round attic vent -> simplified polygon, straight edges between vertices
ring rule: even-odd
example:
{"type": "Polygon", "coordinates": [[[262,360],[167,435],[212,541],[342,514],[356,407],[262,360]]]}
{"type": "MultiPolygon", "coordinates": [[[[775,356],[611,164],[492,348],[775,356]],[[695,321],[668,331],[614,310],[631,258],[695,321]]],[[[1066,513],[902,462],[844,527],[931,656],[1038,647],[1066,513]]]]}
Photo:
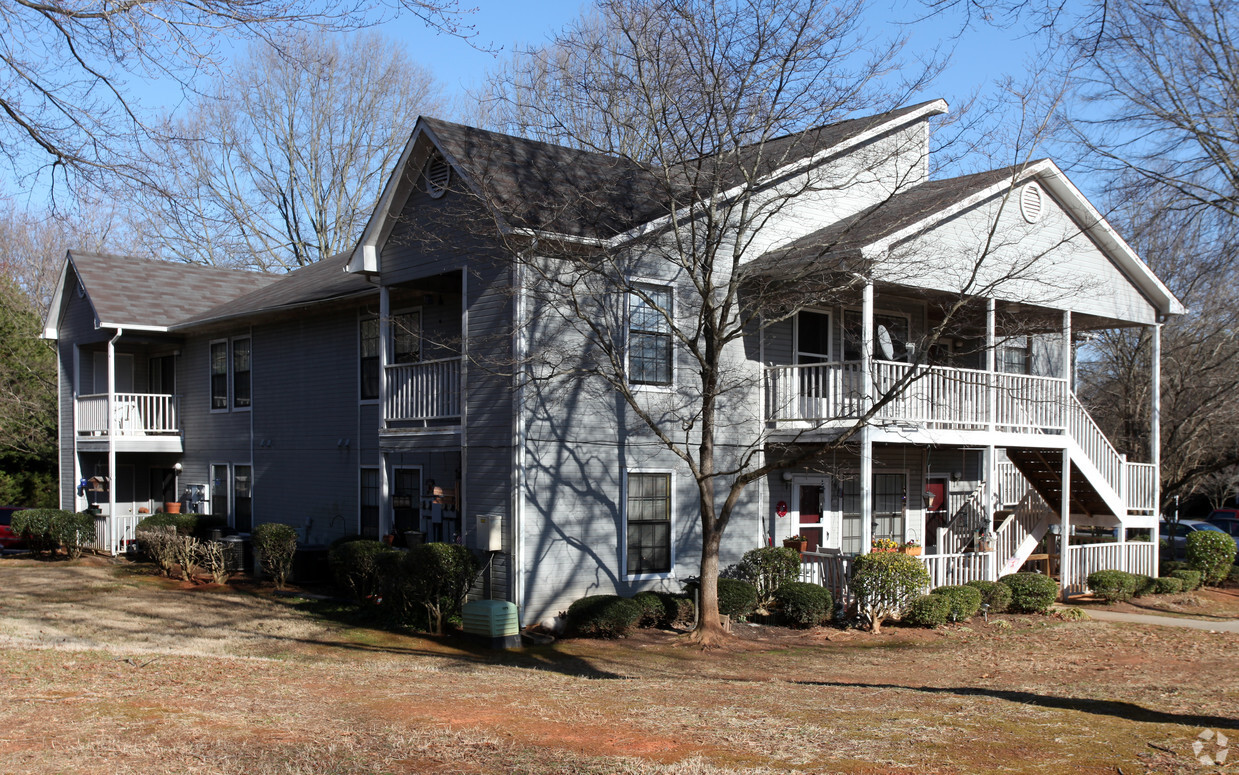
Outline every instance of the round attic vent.
{"type": "Polygon", "coordinates": [[[432,198],[440,198],[446,193],[450,180],[451,167],[441,155],[435,154],[427,163],[424,174],[426,180],[427,192],[432,198]]]}
{"type": "Polygon", "coordinates": [[[1020,204],[1021,212],[1025,220],[1030,223],[1037,223],[1042,216],[1044,205],[1044,194],[1041,188],[1035,183],[1029,183],[1021,189],[1020,198],[1020,204]]]}

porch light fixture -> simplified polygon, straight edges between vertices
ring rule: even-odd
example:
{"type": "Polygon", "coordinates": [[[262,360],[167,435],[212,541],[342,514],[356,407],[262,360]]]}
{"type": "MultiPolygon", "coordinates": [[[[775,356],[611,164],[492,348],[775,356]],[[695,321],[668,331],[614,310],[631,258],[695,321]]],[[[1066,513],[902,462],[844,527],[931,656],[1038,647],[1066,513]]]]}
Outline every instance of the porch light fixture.
{"type": "Polygon", "coordinates": [[[929,490],[925,490],[923,493],[923,499],[924,499],[926,508],[932,508],[933,500],[935,493],[929,490]]]}
{"type": "Polygon", "coordinates": [[[178,474],[183,471],[183,467],[182,463],[178,461],[173,466],[173,470],[178,474]]]}
{"type": "Polygon", "coordinates": [[[781,476],[783,481],[789,483],[793,480],[793,474],[789,471],[784,471],[781,476]]]}
{"type": "Polygon", "coordinates": [[[957,482],[961,480],[962,476],[962,472],[958,471],[953,471],[950,476],[950,477],[953,482],[957,482]]]}

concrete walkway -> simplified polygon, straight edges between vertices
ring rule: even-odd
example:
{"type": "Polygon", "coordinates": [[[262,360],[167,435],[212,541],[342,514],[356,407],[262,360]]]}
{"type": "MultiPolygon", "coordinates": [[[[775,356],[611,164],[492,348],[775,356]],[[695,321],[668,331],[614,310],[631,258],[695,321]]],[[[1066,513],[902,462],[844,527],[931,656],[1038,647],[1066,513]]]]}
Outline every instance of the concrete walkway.
{"type": "Polygon", "coordinates": [[[1072,606],[1079,610],[1083,610],[1089,618],[1104,621],[1127,622],[1132,623],[1190,628],[1211,631],[1239,633],[1239,620],[1211,620],[1106,611],[1072,606]]]}

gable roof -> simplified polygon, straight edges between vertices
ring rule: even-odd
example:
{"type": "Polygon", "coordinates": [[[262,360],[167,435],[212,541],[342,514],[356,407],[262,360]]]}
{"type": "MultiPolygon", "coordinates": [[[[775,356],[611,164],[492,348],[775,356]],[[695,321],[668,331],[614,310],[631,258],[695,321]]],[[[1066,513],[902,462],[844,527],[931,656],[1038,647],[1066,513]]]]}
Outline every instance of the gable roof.
{"type": "Polygon", "coordinates": [[[866,117],[850,119],[742,147],[733,152],[687,160],[670,168],[653,168],[622,157],[591,151],[579,150],[426,117],[420,118],[375,208],[347,266],[348,271],[377,271],[377,251],[421,171],[414,166],[425,158],[414,151],[423,138],[434,146],[509,227],[537,234],[588,241],[622,240],[670,215],[678,199],[731,194],[717,189],[741,185],[747,173],[772,179],[900,125],[945,112],[945,101],[933,100],[866,117]],[[723,180],[712,173],[702,177],[703,191],[694,189],[695,176],[721,162],[723,180]]]}
{"type": "Polygon", "coordinates": [[[45,336],[55,338],[58,321],[51,318],[60,314],[64,294],[71,272],[78,278],[94,313],[96,326],[103,328],[127,328],[159,331],[166,330],[177,321],[210,309],[262,286],[275,282],[281,276],[251,271],[112,255],[67,251],[66,260],[45,327],[45,336]]]}
{"type": "Polygon", "coordinates": [[[295,270],[285,275],[274,275],[276,280],[248,293],[227,301],[198,314],[185,317],[170,327],[174,330],[186,329],[198,325],[290,309],[317,303],[363,295],[377,294],[378,289],[363,276],[347,274],[342,271],[349,254],[342,253],[295,270]]]}
{"type": "Polygon", "coordinates": [[[825,227],[765,254],[747,265],[746,271],[757,274],[807,268],[829,256],[832,260],[855,259],[883,251],[896,242],[923,232],[934,225],[991,197],[999,195],[1033,178],[1046,188],[1089,236],[1163,315],[1180,315],[1188,312],[1184,306],[1051,160],[1042,159],[1023,164],[951,178],[920,183],[856,215],[825,227]]]}

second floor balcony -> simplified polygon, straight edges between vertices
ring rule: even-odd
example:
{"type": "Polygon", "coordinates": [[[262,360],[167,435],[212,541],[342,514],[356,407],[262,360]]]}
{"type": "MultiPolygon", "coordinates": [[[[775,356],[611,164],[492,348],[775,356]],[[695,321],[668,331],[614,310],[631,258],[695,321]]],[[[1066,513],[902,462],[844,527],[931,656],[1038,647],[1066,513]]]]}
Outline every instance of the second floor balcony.
{"type": "Polygon", "coordinates": [[[461,357],[454,357],[428,361],[387,365],[385,377],[384,418],[389,430],[455,425],[461,422],[461,357]]]}
{"type": "Polygon", "coordinates": [[[75,426],[79,447],[88,448],[95,446],[105,450],[109,444],[122,451],[182,451],[182,445],[179,409],[179,396],[168,394],[137,393],[103,393],[77,396],[75,426]]]}

